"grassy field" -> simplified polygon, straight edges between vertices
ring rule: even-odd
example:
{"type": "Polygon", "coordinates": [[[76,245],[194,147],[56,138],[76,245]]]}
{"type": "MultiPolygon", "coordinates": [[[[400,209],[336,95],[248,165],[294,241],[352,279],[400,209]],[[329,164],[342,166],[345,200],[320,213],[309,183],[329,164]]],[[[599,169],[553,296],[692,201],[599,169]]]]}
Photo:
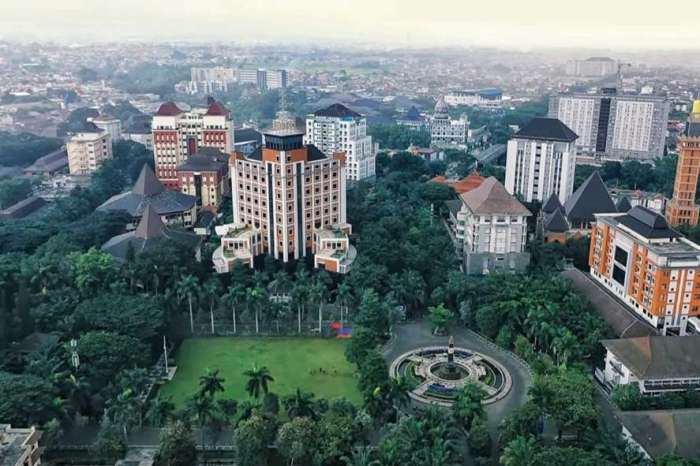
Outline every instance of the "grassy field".
{"type": "Polygon", "coordinates": [[[361,400],[357,385],[354,366],[345,359],[344,352],[346,342],[335,340],[315,338],[310,339],[294,338],[243,338],[215,337],[186,339],[176,353],[177,371],[174,379],[161,388],[161,396],[170,396],[177,405],[181,406],[197,391],[199,378],[208,369],[219,369],[224,380],[224,397],[240,400],[248,399],[245,387],[247,379],[242,373],[254,366],[267,366],[275,380],[269,390],[281,396],[294,393],[297,388],[314,393],[317,397],[329,399],[344,397],[358,405],[361,400]],[[319,372],[322,367],[325,373],[319,372]]]}

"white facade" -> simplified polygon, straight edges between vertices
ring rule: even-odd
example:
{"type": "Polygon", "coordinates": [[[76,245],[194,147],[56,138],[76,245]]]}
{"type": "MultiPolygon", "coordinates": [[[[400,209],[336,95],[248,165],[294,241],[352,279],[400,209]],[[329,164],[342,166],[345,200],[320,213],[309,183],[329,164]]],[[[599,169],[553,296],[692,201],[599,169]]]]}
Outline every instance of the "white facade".
{"type": "Polygon", "coordinates": [[[234,69],[229,67],[191,67],[191,80],[188,87],[190,94],[202,93],[225,92],[228,90],[228,84],[234,82],[236,78],[236,73],[234,69]]]}
{"type": "Polygon", "coordinates": [[[79,133],[73,136],[66,144],[69,166],[69,171],[71,175],[87,175],[93,172],[106,160],[112,158],[112,146],[110,133],[105,132],[100,133],[79,133]]]}
{"type": "Polygon", "coordinates": [[[445,95],[444,98],[445,103],[450,106],[473,106],[483,108],[500,108],[503,102],[501,91],[497,89],[485,89],[483,90],[475,90],[455,91],[445,95]]]}
{"type": "Polygon", "coordinates": [[[566,63],[566,74],[570,76],[587,77],[601,77],[614,74],[617,72],[617,62],[609,58],[592,58],[585,60],[572,60],[566,63]]]}
{"type": "Polygon", "coordinates": [[[113,118],[97,117],[91,121],[100,129],[110,134],[112,142],[116,142],[122,139],[122,126],[121,121],[117,118],[113,118]]]}
{"type": "Polygon", "coordinates": [[[430,119],[431,145],[437,147],[465,147],[468,141],[469,133],[469,121],[465,114],[458,119],[452,119],[451,117],[443,115],[435,115],[430,119]]]}
{"type": "Polygon", "coordinates": [[[376,155],[378,151],[378,145],[372,142],[372,137],[367,135],[367,123],[365,117],[346,117],[342,116],[336,117],[312,115],[307,116],[306,125],[305,143],[314,145],[326,154],[330,155],[339,152],[345,152],[347,159],[346,168],[347,180],[358,181],[375,176],[375,169],[376,155]]]}
{"type": "Polygon", "coordinates": [[[537,201],[544,202],[554,193],[562,203],[570,197],[573,191],[576,154],[574,142],[567,142],[526,139],[521,139],[516,137],[508,141],[507,150],[506,175],[505,184],[506,190],[513,195],[520,195],[527,202],[537,201]]]}

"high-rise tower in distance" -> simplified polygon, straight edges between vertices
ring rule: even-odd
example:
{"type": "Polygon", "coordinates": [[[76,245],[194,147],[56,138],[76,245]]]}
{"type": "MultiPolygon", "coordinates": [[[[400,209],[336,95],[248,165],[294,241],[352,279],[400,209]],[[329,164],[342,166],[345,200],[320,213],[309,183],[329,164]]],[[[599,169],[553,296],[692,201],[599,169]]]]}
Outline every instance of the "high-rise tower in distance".
{"type": "Polygon", "coordinates": [[[667,217],[670,224],[675,226],[683,224],[694,226],[698,224],[700,208],[695,202],[698,180],[700,173],[700,100],[696,100],[689,118],[684,135],[678,140],[679,152],[674,187],[673,197],[667,209],[667,217]]]}

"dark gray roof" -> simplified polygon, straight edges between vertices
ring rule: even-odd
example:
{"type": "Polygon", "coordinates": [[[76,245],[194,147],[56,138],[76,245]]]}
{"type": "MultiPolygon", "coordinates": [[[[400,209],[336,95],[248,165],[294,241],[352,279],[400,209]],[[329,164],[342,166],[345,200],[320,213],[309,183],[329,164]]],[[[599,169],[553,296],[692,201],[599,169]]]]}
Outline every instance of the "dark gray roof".
{"type": "Polygon", "coordinates": [[[630,210],[627,214],[618,218],[618,221],[622,224],[643,236],[650,239],[669,238],[676,238],[682,236],[678,232],[670,228],[665,218],[661,215],[642,206],[636,206],[630,210]]]}
{"type": "Polygon", "coordinates": [[[599,213],[616,213],[617,210],[598,171],[594,171],[586,180],[572,195],[565,203],[564,207],[567,218],[571,224],[588,223],[595,221],[594,214],[599,213]]]}
{"type": "Polygon", "coordinates": [[[563,210],[563,206],[555,193],[552,193],[548,199],[543,206],[542,209],[543,212],[549,214],[553,213],[557,209],[563,210]]]}
{"type": "Polygon", "coordinates": [[[137,255],[152,249],[165,240],[171,240],[179,244],[184,248],[188,248],[194,250],[200,246],[201,238],[195,234],[190,232],[174,230],[169,228],[164,225],[160,217],[150,205],[147,206],[136,230],[113,237],[104,244],[101,249],[114,257],[117,262],[124,262],[127,258],[130,248],[137,255]]]}
{"type": "Polygon", "coordinates": [[[650,336],[609,340],[601,340],[602,345],[609,351],[639,379],[691,378],[700,377],[700,360],[697,356],[700,352],[700,335],[684,336],[667,336],[656,335],[650,336]]]}
{"type": "Polygon", "coordinates": [[[445,204],[449,211],[456,217],[457,213],[461,210],[463,203],[460,199],[457,199],[453,200],[449,200],[445,201],[445,204]]]}
{"type": "Polygon", "coordinates": [[[23,172],[32,174],[38,172],[42,173],[47,172],[51,173],[62,169],[68,166],[68,156],[65,146],[57,150],[39,158],[31,165],[25,168],[23,172]]]}
{"type": "Polygon", "coordinates": [[[344,105],[339,103],[335,103],[323,109],[318,110],[314,113],[316,116],[331,117],[345,117],[360,118],[362,115],[350,109],[344,105]]]}
{"type": "Polygon", "coordinates": [[[568,126],[558,119],[554,118],[535,117],[522,128],[515,136],[516,138],[525,139],[549,140],[553,141],[570,142],[574,141],[579,137],[568,126]]]}
{"type": "Polygon", "coordinates": [[[329,158],[328,156],[314,145],[312,144],[308,144],[307,146],[308,160],[311,161],[323,160],[324,159],[329,158]]]}
{"type": "Polygon", "coordinates": [[[262,144],[262,134],[258,131],[253,128],[243,128],[239,129],[234,129],[234,139],[235,143],[240,143],[249,142],[253,141],[259,144],[262,144]]]}
{"type": "Polygon", "coordinates": [[[617,211],[620,213],[625,213],[629,211],[632,207],[630,202],[628,198],[626,196],[622,196],[618,201],[616,205],[617,211]]]}
{"type": "Polygon", "coordinates": [[[177,169],[179,171],[217,171],[228,164],[228,156],[217,149],[213,148],[201,148],[198,152],[188,157],[186,161],[179,165],[177,169]]]}
{"type": "Polygon", "coordinates": [[[684,409],[682,410],[667,410],[618,412],[618,416],[621,422],[630,433],[636,442],[642,446],[647,453],[656,459],[666,455],[677,455],[685,458],[700,459],[700,453],[700,409],[684,409]]]}
{"type": "Polygon", "coordinates": [[[136,183],[131,191],[116,195],[109,199],[96,209],[103,212],[125,211],[133,217],[141,217],[147,206],[152,206],[159,215],[175,214],[191,210],[196,205],[196,197],[182,193],[168,190],[162,185],[148,165],[145,165],[136,183]]]}
{"type": "Polygon", "coordinates": [[[544,229],[549,232],[559,233],[563,233],[568,231],[570,227],[561,209],[556,209],[553,213],[549,214],[545,214],[544,229]]]}

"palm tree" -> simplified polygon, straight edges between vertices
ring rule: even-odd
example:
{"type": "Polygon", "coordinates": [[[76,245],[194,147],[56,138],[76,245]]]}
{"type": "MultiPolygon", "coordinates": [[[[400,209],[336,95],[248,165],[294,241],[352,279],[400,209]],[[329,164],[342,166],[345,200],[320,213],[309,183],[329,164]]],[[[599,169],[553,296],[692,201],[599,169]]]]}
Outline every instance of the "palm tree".
{"type": "Polygon", "coordinates": [[[327,292],[327,288],[325,284],[318,277],[314,282],[309,291],[309,297],[318,304],[318,318],[319,320],[318,331],[320,335],[322,332],[323,304],[327,292]]]}
{"type": "Polygon", "coordinates": [[[215,407],[212,398],[209,396],[204,396],[200,393],[194,396],[192,408],[196,416],[200,429],[200,435],[201,443],[204,444],[204,428],[213,418],[215,414],[215,407]]]}
{"type": "Polygon", "coordinates": [[[342,456],[341,459],[345,464],[347,466],[379,466],[380,463],[376,460],[372,459],[374,452],[374,448],[371,446],[355,446],[352,451],[350,457],[346,456],[342,456]]]}
{"type": "Polygon", "coordinates": [[[290,419],[296,417],[308,417],[314,419],[317,417],[314,407],[314,397],[313,393],[303,392],[298,387],[295,394],[284,400],[285,407],[286,407],[288,416],[290,419]]]}
{"type": "Polygon", "coordinates": [[[210,313],[211,333],[214,334],[215,332],[214,316],[213,311],[219,301],[221,293],[221,286],[220,281],[216,278],[210,278],[204,285],[202,289],[202,293],[204,297],[208,300],[210,313]]]}
{"type": "Polygon", "coordinates": [[[248,290],[248,294],[247,298],[248,306],[253,308],[254,311],[256,334],[259,334],[260,314],[260,309],[266,297],[265,288],[263,285],[264,280],[262,274],[256,272],[254,278],[254,286],[248,290]]]}
{"type": "Polygon", "coordinates": [[[337,288],[337,292],[336,299],[339,304],[341,313],[340,322],[341,320],[341,327],[344,327],[344,309],[345,311],[345,317],[347,317],[348,312],[348,306],[352,297],[350,285],[344,280],[337,288]]]}
{"type": "Polygon", "coordinates": [[[258,399],[261,393],[268,394],[268,385],[270,382],[274,382],[274,378],[270,374],[268,368],[264,366],[258,369],[255,365],[253,369],[245,371],[244,373],[249,379],[246,385],[246,390],[251,397],[258,399]]]}
{"type": "Polygon", "coordinates": [[[500,462],[505,466],[529,466],[533,464],[533,460],[537,447],[536,442],[534,437],[530,436],[526,437],[520,436],[510,442],[505,448],[500,458],[500,462]]]}
{"type": "Polygon", "coordinates": [[[244,287],[239,284],[237,284],[231,287],[230,287],[227,293],[224,297],[224,299],[231,307],[232,312],[233,332],[234,334],[237,333],[237,308],[240,303],[245,299],[246,292],[244,287]]]}
{"type": "Polygon", "coordinates": [[[125,442],[128,436],[128,427],[140,422],[140,412],[137,398],[131,389],[126,389],[115,398],[111,403],[107,413],[109,419],[116,425],[122,428],[125,442]]]}
{"type": "Polygon", "coordinates": [[[199,377],[199,387],[200,385],[199,393],[203,396],[212,396],[219,392],[223,392],[224,390],[223,384],[226,380],[218,375],[220,371],[218,369],[213,371],[207,368],[205,375],[199,377]]]}
{"type": "Polygon", "coordinates": [[[199,285],[196,277],[192,275],[186,275],[179,280],[176,284],[178,299],[181,302],[187,299],[189,307],[189,313],[191,329],[191,333],[194,333],[193,301],[193,297],[198,289],[199,285]]]}
{"type": "Polygon", "coordinates": [[[406,406],[409,404],[410,400],[409,394],[414,388],[406,377],[401,376],[396,379],[390,379],[389,394],[394,403],[397,408],[401,408],[406,406]]]}
{"type": "Polygon", "coordinates": [[[298,333],[301,333],[301,327],[302,317],[305,313],[305,305],[308,298],[309,286],[309,274],[301,261],[300,261],[294,276],[293,296],[297,306],[298,333]]]}
{"type": "Polygon", "coordinates": [[[149,425],[153,427],[163,427],[171,417],[175,410],[175,406],[170,397],[166,398],[162,398],[159,396],[151,401],[151,405],[146,414],[146,420],[149,425]]]}

